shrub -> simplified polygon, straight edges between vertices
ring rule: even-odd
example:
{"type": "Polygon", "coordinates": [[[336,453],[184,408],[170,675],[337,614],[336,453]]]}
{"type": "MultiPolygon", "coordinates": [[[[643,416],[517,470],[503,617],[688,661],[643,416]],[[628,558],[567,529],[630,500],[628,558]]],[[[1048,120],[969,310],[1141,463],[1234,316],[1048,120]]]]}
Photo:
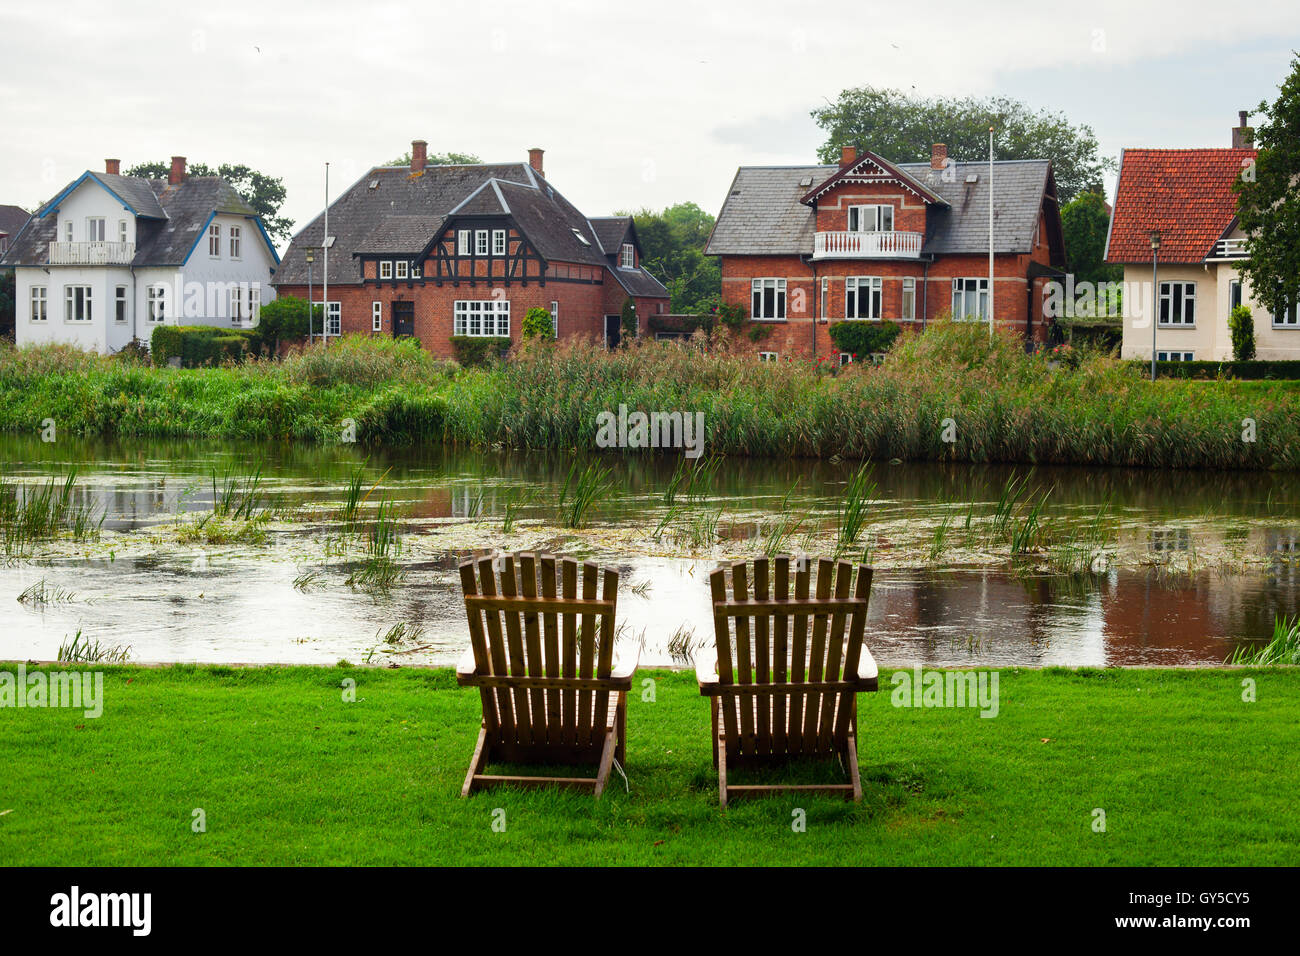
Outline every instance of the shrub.
{"type": "Polygon", "coordinates": [[[840,352],[845,352],[864,358],[874,353],[887,352],[902,331],[899,325],[889,321],[879,322],[845,321],[832,324],[829,328],[830,337],[840,352]]]}
{"type": "Polygon", "coordinates": [[[507,354],[513,342],[509,337],[454,336],[450,339],[456,360],[461,366],[468,367],[484,366],[495,360],[503,359],[507,354]]]}
{"type": "Polygon", "coordinates": [[[524,318],[522,326],[522,336],[527,339],[550,340],[555,339],[555,331],[550,311],[541,307],[533,307],[528,310],[524,318]]]}
{"type": "Polygon", "coordinates": [[[1250,308],[1244,305],[1238,305],[1232,309],[1228,320],[1234,359],[1239,362],[1253,360],[1256,352],[1253,318],[1250,308]]]}
{"type": "Polygon", "coordinates": [[[154,364],[160,366],[167,365],[172,358],[179,357],[183,367],[194,368],[210,365],[218,365],[227,359],[238,360],[244,356],[246,350],[256,342],[256,333],[252,330],[240,330],[209,326],[173,326],[163,325],[156,328],[152,334],[150,348],[154,364]]]}
{"type": "Polygon", "coordinates": [[[448,372],[448,365],[422,349],[415,339],[351,334],[325,341],[292,348],[282,364],[287,378],[291,383],[324,386],[339,384],[373,387],[392,381],[412,382],[439,379],[448,372]]]}
{"type": "MultiPolygon", "coordinates": [[[[281,342],[290,343],[300,342],[308,337],[309,327],[308,303],[303,299],[292,296],[280,296],[260,307],[258,324],[255,330],[260,345],[265,345],[271,355],[277,355],[281,342]]],[[[323,306],[317,305],[314,310],[315,327],[323,327],[323,306]]]]}
{"type": "Polygon", "coordinates": [[[620,322],[621,326],[621,342],[625,344],[630,343],[638,335],[638,319],[634,300],[630,297],[626,297],[622,305],[620,322]]]}

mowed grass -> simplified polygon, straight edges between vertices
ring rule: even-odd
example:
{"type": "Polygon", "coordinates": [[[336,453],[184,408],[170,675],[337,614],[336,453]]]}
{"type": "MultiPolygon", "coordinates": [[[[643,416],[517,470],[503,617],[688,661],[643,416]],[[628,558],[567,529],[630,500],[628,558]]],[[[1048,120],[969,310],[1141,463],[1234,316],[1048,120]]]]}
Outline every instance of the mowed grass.
{"type": "Polygon", "coordinates": [[[1300,858],[1300,814],[1293,803],[1300,781],[1295,752],[1300,715],[1300,670],[1010,670],[1000,672],[1000,715],[988,720],[973,709],[895,708],[886,690],[861,699],[860,753],[865,797],[861,804],[804,795],[742,800],[720,811],[710,753],[708,709],[690,674],[643,672],[636,679],[654,681],[653,703],[634,691],[629,704],[627,794],[616,772],[603,799],[551,790],[495,790],[461,800],[459,791],[478,729],[478,694],[455,687],[450,670],[323,668],[124,667],[105,667],[105,711],[98,720],[70,710],[0,709],[0,861],[8,865],[606,864],[831,865],[931,864],[1230,865],[1295,864],[1300,858]],[[1241,699],[1246,679],[1256,682],[1257,703],[1241,699]],[[191,831],[196,808],[206,814],[206,833],[191,831]],[[356,680],[356,702],[345,702],[341,684],[356,680]],[[792,828],[798,808],[806,811],[806,832],[792,828]],[[1094,832],[1095,809],[1105,811],[1105,832],[1094,832]]]}

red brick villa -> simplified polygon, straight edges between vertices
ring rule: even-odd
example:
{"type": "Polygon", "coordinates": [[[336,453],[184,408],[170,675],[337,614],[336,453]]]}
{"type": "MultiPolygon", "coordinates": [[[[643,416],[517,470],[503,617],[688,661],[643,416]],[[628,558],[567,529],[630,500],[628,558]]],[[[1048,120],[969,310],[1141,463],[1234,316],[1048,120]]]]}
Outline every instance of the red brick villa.
{"type": "MultiPolygon", "coordinates": [[[[789,353],[821,358],[835,351],[828,330],[837,321],[892,321],[916,330],[943,314],[988,321],[989,163],[949,161],[944,144],[935,144],[930,163],[894,164],[871,152],[845,146],[839,166],[742,167],[738,170],[705,251],[720,257],[723,301],[744,307],[752,325],[771,328],[756,347],[769,360],[789,353]]],[[[1029,341],[1044,342],[1051,324],[1044,310],[1044,281],[1062,274],[1064,247],[1055,183],[1049,160],[1021,160],[994,163],[994,320],[999,328],[1020,330],[1029,341]]]]}
{"type": "MultiPolygon", "coordinates": [[[[549,310],[558,337],[584,337],[617,344],[623,304],[631,298],[643,331],[647,316],[668,311],[669,295],[665,287],[641,267],[641,251],[631,217],[587,218],[544,178],[541,149],[530,149],[528,163],[427,166],[427,143],[414,141],[410,166],[374,167],[329,206],[330,243],[326,334],[414,335],[435,355],[453,356],[452,336],[519,338],[523,319],[530,307],[549,310]]],[[[309,268],[305,253],[312,250],[312,300],[322,302],[324,214],[296,234],[281,262],[274,281],[278,294],[308,297],[309,268]]]]}

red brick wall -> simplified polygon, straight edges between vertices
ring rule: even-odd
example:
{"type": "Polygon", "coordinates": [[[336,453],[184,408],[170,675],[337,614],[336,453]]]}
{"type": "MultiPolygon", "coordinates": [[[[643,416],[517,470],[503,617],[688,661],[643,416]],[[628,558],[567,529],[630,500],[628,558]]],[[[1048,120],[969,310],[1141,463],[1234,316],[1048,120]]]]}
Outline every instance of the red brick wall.
{"type": "Polygon", "coordinates": [[[926,228],[926,208],[923,200],[895,184],[883,184],[859,185],[837,187],[817,201],[816,213],[816,231],[842,231],[848,228],[848,206],[864,204],[894,206],[894,230],[924,233],[926,228]]]}

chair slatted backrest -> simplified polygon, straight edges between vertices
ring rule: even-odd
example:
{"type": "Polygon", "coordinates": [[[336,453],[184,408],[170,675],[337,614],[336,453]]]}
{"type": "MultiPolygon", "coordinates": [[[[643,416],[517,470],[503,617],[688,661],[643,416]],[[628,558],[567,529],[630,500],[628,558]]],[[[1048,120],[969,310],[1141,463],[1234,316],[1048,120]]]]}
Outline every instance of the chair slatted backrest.
{"type": "Polygon", "coordinates": [[[859,565],[855,587],[853,563],[819,559],[812,598],[812,562],[782,557],[737,563],[712,571],[710,578],[717,648],[717,668],[723,723],[729,750],[753,757],[830,754],[845,745],[853,713],[872,576],[871,568],[859,565]]]}
{"type": "Polygon", "coordinates": [[[603,735],[611,691],[599,688],[599,681],[610,677],[613,661],[618,573],[589,563],[523,552],[505,555],[490,555],[462,561],[459,568],[486,728],[493,742],[559,748],[585,748],[599,745],[603,735]]]}

